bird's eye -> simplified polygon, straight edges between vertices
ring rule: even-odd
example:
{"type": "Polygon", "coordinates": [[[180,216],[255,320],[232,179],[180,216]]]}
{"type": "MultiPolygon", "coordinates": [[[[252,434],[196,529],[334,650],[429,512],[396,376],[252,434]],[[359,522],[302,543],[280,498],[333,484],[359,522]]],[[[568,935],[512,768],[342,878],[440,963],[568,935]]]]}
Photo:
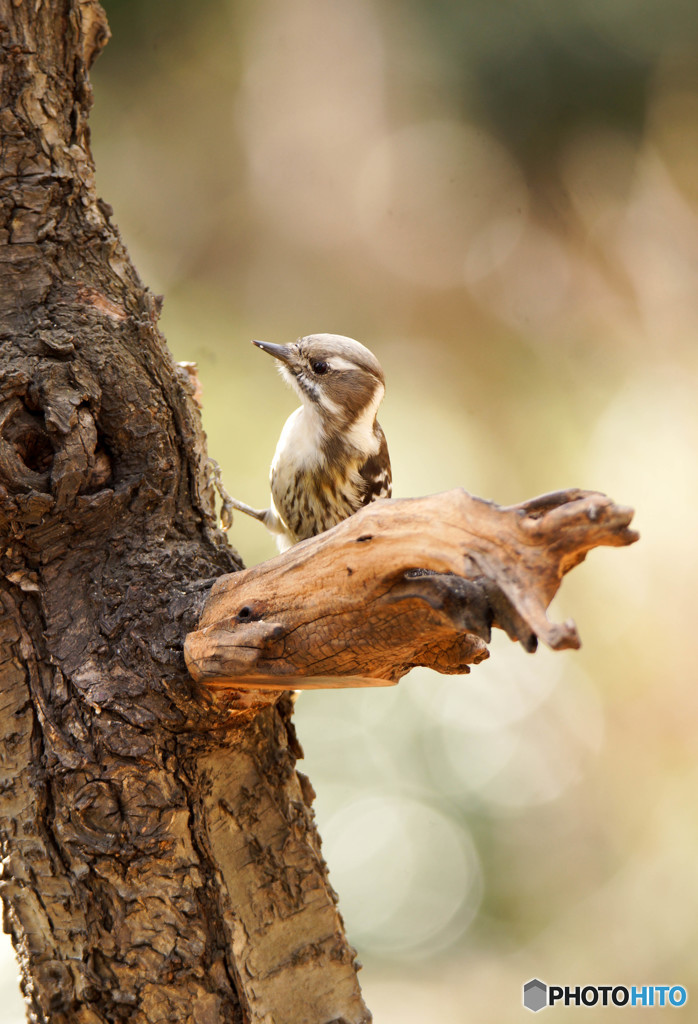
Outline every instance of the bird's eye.
{"type": "Polygon", "coordinates": [[[316,375],[323,375],[328,371],[329,367],[328,363],[324,361],[320,360],[315,360],[311,362],[311,367],[313,371],[316,375]]]}

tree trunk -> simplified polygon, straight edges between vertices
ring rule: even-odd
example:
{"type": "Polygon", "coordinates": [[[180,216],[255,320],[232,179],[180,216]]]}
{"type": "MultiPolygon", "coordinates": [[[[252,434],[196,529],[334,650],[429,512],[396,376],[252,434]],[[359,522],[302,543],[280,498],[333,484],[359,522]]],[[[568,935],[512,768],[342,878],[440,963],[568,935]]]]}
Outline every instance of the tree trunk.
{"type": "Polygon", "coordinates": [[[216,524],[212,475],[189,378],[172,361],[157,327],[159,301],[142,285],[110,220],[111,209],[95,195],[87,122],[91,94],[86,72],[110,34],[103,11],[94,0],[0,0],[2,177],[0,288],[0,533],[3,575],[0,593],[0,827],[3,845],[5,922],[17,950],[30,1020],[54,1024],[116,1022],[327,1024],[370,1021],[358,988],[354,953],[345,938],[309,809],[313,790],[294,768],[297,751],[287,698],[251,712],[240,701],[221,703],[195,686],[183,666],[182,637],[193,628],[210,580],[241,566],[216,524]]]}

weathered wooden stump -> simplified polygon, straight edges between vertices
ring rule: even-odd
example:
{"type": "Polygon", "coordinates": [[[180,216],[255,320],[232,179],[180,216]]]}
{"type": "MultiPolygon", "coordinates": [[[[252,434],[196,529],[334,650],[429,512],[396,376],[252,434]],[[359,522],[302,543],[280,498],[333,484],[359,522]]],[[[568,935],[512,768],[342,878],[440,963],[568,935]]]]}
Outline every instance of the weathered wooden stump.
{"type": "Polygon", "coordinates": [[[185,639],[185,659],[194,679],[215,688],[273,690],[394,684],[416,664],[447,673],[460,673],[487,657],[492,626],[501,628],[528,651],[535,651],[539,639],[555,650],[580,646],[574,622],[551,623],[545,613],[566,572],[582,561],[590,549],[602,545],[624,546],[639,538],[629,527],[634,513],[600,493],[577,490],[554,492],[511,507],[500,507],[458,489],[429,497],[375,502],[327,532],[253,568],[219,578],[212,587],[197,629],[185,639]]]}

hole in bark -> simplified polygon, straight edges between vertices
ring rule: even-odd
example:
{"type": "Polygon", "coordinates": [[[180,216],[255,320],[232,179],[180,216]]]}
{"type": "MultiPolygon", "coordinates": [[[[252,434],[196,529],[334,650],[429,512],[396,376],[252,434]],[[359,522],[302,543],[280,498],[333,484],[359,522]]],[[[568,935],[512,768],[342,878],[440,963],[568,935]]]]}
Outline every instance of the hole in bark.
{"type": "Polygon", "coordinates": [[[370,541],[373,539],[373,535],[363,535],[357,538],[357,543],[365,542],[370,541]]]}
{"type": "Polygon", "coordinates": [[[112,480],[113,472],[112,456],[98,429],[98,441],[94,455],[94,459],[85,484],[81,489],[81,493],[93,493],[102,489],[112,480]]]}
{"type": "Polygon", "coordinates": [[[23,406],[14,416],[5,431],[6,439],[13,444],[23,463],[32,471],[42,473],[50,469],[54,455],[54,449],[45,428],[44,418],[41,414],[35,413],[23,406]]]}
{"type": "Polygon", "coordinates": [[[47,437],[37,432],[28,431],[16,440],[16,446],[19,454],[27,467],[37,472],[44,472],[51,466],[53,455],[53,449],[47,437]]]}
{"type": "Polygon", "coordinates": [[[235,617],[235,621],[245,623],[260,621],[263,617],[263,611],[258,610],[253,606],[248,606],[246,605],[241,608],[235,617]]]}

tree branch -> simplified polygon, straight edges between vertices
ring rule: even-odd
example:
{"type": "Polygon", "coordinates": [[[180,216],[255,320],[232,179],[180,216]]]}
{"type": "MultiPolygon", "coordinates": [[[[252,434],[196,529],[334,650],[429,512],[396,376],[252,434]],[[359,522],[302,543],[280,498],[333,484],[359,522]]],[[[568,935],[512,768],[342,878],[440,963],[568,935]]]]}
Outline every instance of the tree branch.
{"type": "Polygon", "coordinates": [[[566,572],[583,560],[589,550],[600,545],[628,545],[638,538],[628,527],[634,513],[599,493],[576,490],[556,492],[505,509],[457,490],[425,498],[375,502],[327,532],[259,566],[215,581],[197,629],[185,639],[185,656],[191,675],[212,687],[272,689],[394,684],[414,665],[426,665],[442,672],[463,672],[486,657],[492,626],[501,628],[528,651],[535,650],[539,638],[555,650],[580,646],[574,623],[552,624],[545,613],[566,572]]]}

